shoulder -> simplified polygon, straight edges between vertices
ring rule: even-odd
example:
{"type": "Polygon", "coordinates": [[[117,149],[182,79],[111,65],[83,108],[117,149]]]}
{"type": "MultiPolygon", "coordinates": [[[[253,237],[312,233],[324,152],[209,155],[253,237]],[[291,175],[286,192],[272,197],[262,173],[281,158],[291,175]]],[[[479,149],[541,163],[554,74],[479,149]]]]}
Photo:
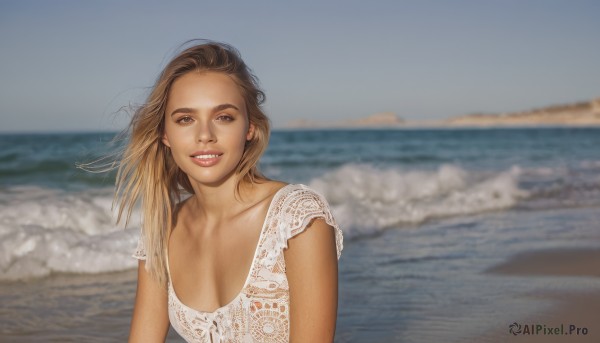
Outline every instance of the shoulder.
{"type": "Polygon", "coordinates": [[[299,230],[315,218],[320,217],[324,219],[331,224],[334,224],[333,216],[329,205],[325,197],[310,187],[300,184],[291,184],[284,187],[285,192],[282,196],[281,207],[282,211],[281,215],[292,225],[294,230],[299,230]]]}
{"type": "Polygon", "coordinates": [[[303,208],[308,209],[313,209],[320,208],[324,209],[330,207],[323,195],[308,186],[301,184],[286,184],[281,190],[285,192],[282,197],[284,202],[289,206],[299,209],[303,208]]]}
{"type": "MultiPolygon", "coordinates": [[[[323,242],[329,236],[333,237],[334,244],[338,259],[340,257],[343,246],[343,234],[334,217],[328,202],[323,195],[308,186],[300,184],[290,184],[281,189],[282,193],[277,204],[279,228],[280,233],[286,241],[298,236],[303,238],[295,239],[298,241],[303,240],[323,242]],[[311,234],[301,234],[311,227],[311,234]]],[[[315,248],[318,248],[319,244],[314,244],[315,248]]],[[[287,241],[284,246],[287,248],[287,241]]]]}

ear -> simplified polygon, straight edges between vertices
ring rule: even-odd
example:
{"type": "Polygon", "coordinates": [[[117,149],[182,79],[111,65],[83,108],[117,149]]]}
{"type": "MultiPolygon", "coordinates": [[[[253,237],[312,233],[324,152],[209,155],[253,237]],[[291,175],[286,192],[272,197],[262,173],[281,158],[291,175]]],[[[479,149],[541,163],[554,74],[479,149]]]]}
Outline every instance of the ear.
{"type": "Polygon", "coordinates": [[[254,138],[255,130],[255,126],[252,122],[251,124],[250,122],[248,130],[246,137],[246,140],[249,141],[253,139],[254,138]]]}
{"type": "Polygon", "coordinates": [[[165,145],[170,148],[171,147],[167,136],[165,132],[161,140],[163,143],[165,145]]]}

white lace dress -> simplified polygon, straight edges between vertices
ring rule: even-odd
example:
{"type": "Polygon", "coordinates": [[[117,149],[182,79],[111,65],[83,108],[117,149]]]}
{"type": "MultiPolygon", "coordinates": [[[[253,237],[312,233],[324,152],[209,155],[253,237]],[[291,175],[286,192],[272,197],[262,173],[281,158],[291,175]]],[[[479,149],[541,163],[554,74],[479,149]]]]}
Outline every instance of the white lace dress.
{"type": "MultiPolygon", "coordinates": [[[[285,186],[276,193],[271,202],[262,228],[249,274],[241,291],[231,302],[212,312],[198,311],[188,307],[176,297],[169,275],[168,296],[168,309],[171,325],[187,342],[289,342],[289,289],[285,269],[283,249],[288,247],[287,240],[302,232],[313,219],[322,218],[335,229],[337,256],[339,260],[343,246],[342,232],[333,218],[325,198],[307,186],[290,184],[285,186]]],[[[134,257],[138,259],[146,259],[143,244],[140,238],[134,257]]]]}

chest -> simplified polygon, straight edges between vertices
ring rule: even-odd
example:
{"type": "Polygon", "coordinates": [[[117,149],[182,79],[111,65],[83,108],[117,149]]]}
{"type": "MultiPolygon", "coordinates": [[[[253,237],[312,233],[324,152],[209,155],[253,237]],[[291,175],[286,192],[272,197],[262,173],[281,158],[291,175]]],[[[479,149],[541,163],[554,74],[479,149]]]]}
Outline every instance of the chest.
{"type": "Polygon", "coordinates": [[[289,289],[285,272],[285,262],[282,251],[274,257],[275,263],[257,263],[253,266],[248,283],[238,295],[225,305],[210,312],[199,311],[188,306],[179,300],[173,290],[172,285],[169,286],[169,318],[174,329],[189,342],[210,342],[223,340],[229,342],[285,342],[289,340],[289,289]]]}
{"type": "Polygon", "coordinates": [[[255,254],[260,241],[263,223],[248,219],[214,230],[215,235],[207,235],[201,238],[185,235],[186,230],[180,230],[181,235],[177,235],[177,227],[174,231],[169,244],[168,255],[169,270],[172,286],[174,291],[181,302],[192,308],[200,311],[211,312],[229,303],[240,293],[246,282],[255,259],[255,254]]]}

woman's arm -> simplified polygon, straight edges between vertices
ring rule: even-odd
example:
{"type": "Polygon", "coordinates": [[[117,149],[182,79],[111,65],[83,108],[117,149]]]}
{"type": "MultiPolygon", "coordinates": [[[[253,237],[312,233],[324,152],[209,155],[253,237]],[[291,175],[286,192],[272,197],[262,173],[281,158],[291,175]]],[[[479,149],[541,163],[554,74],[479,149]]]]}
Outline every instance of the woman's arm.
{"type": "Polygon", "coordinates": [[[140,260],[138,266],[138,279],[135,303],[130,331],[129,342],[164,342],[169,329],[168,306],[168,299],[167,290],[154,280],[145,269],[145,261],[140,260]]]}
{"type": "Polygon", "coordinates": [[[316,219],[305,231],[288,240],[288,248],[284,250],[287,277],[290,291],[290,342],[333,342],[336,326],[338,291],[338,270],[334,229],[322,219],[316,219]]]}

